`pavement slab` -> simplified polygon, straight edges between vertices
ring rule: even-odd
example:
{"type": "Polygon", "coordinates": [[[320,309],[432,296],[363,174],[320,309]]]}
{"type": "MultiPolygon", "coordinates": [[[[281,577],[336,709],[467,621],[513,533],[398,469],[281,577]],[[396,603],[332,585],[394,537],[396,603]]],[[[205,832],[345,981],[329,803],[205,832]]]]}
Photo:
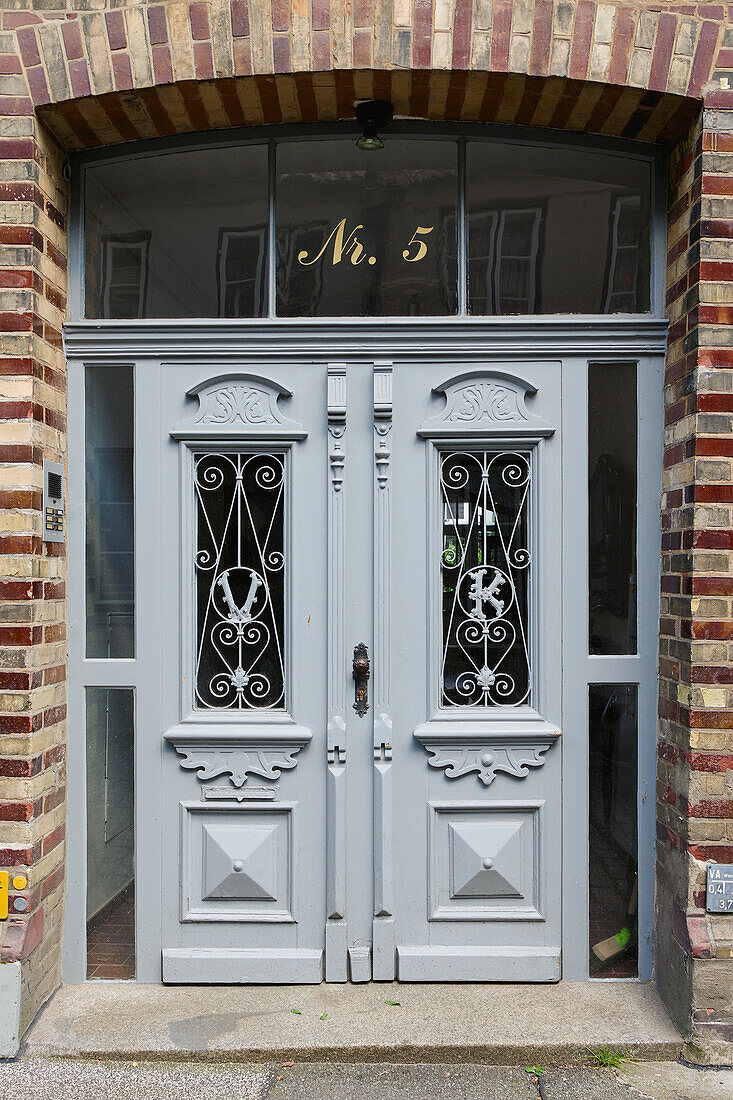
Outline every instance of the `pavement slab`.
{"type": "Polygon", "coordinates": [[[268,1065],[218,1064],[151,1062],[142,1064],[125,1061],[97,1061],[66,1059],[41,1059],[24,1056],[13,1062],[0,1062],[0,1097],[16,1100],[157,1100],[222,1100],[229,1097],[238,1100],[265,1100],[274,1072],[268,1065]]]}
{"type": "Polygon", "coordinates": [[[244,1061],[385,1062],[476,1063],[506,1065],[589,1063],[589,1048],[602,1046],[629,1051],[638,1059],[677,1059],[683,1041],[667,1016],[652,985],[635,983],[561,983],[556,985],[422,984],[380,983],[295,986],[173,986],[93,982],[61,988],[45,1008],[26,1038],[24,1048],[33,1057],[86,1056],[244,1061]]]}
{"type": "Polygon", "coordinates": [[[385,1065],[301,1064],[288,1068],[278,1067],[275,1080],[267,1095],[267,1100],[387,1100],[394,1096],[402,1100],[538,1100],[538,1088],[523,1069],[491,1066],[439,1065],[385,1065]]]}
{"type": "Polygon", "coordinates": [[[653,1100],[733,1100],[733,1068],[717,1069],[690,1067],[673,1062],[626,1064],[620,1076],[630,1084],[635,1097],[649,1097],[653,1100]]]}
{"type": "Polygon", "coordinates": [[[640,1100],[639,1096],[626,1080],[616,1075],[611,1068],[586,1069],[548,1069],[543,1076],[543,1087],[547,1100],[640,1100]]]}

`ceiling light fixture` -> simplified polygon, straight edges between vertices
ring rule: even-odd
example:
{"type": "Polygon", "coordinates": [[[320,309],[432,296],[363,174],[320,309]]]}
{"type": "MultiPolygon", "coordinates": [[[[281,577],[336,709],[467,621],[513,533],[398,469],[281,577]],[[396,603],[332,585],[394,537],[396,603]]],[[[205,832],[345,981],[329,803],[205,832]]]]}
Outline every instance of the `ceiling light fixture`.
{"type": "Polygon", "coordinates": [[[384,127],[392,121],[393,115],[393,109],[390,102],[381,100],[362,101],[356,105],[356,120],[362,127],[362,136],[357,140],[356,147],[363,151],[375,151],[385,147],[377,132],[377,127],[384,127]]]}

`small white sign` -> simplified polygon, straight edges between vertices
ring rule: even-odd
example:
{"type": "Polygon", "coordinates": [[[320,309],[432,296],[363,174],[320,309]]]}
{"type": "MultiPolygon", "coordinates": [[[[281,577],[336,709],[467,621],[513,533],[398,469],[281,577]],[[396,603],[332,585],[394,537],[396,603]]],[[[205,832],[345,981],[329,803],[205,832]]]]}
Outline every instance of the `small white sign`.
{"type": "Polygon", "coordinates": [[[708,864],[707,871],[706,910],[712,913],[733,913],[733,864],[708,864]]]}

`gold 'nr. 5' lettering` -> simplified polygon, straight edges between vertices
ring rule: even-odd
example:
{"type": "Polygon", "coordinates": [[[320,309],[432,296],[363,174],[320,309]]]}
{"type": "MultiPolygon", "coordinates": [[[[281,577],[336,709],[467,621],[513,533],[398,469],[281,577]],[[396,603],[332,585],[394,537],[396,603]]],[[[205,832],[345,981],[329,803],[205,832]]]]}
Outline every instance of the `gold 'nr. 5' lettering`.
{"type": "MultiPolygon", "coordinates": [[[[378,261],[375,255],[366,256],[364,247],[356,234],[365,227],[360,222],[347,235],[346,226],[346,218],[343,218],[331,231],[318,252],[311,259],[307,250],[301,250],[297,255],[298,263],[303,266],[313,266],[327,254],[328,248],[332,248],[331,261],[332,267],[337,265],[347,256],[352,265],[357,266],[366,258],[369,265],[373,265],[378,261]]],[[[419,262],[427,256],[428,246],[422,238],[433,232],[434,226],[417,226],[407,246],[402,252],[402,259],[409,263],[419,262]],[[410,251],[414,247],[415,252],[410,251]]]]}

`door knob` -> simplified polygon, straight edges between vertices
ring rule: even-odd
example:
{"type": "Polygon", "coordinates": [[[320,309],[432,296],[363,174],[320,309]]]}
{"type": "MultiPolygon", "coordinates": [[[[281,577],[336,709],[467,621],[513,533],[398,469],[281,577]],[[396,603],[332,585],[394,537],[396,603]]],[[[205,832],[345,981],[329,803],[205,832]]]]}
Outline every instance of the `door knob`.
{"type": "Polygon", "coordinates": [[[368,696],[368,682],[370,675],[370,663],[367,645],[359,642],[355,647],[352,668],[355,685],[355,700],[353,707],[359,717],[363,717],[369,709],[368,696]]]}

